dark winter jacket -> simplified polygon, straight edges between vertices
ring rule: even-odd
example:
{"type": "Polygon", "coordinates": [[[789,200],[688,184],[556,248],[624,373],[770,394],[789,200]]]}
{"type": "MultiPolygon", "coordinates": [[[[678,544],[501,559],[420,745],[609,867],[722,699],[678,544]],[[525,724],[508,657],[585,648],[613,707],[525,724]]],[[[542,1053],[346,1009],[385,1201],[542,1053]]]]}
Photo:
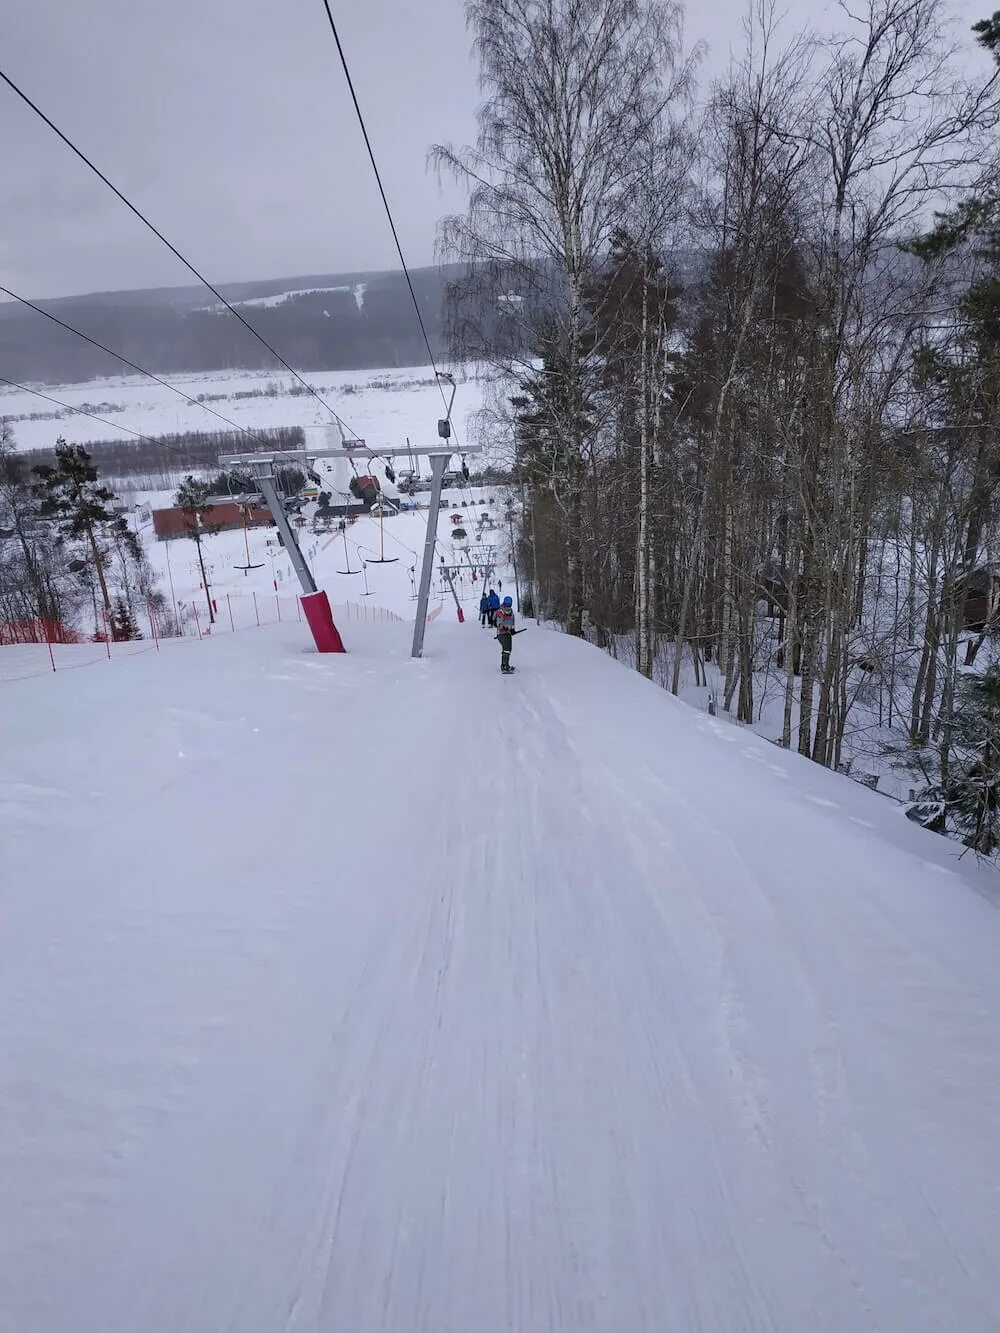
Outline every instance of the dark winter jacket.
{"type": "Polygon", "coordinates": [[[501,606],[499,595],[495,591],[488,594],[488,608],[495,611],[501,606]]]}
{"type": "Polygon", "coordinates": [[[489,599],[488,595],[484,593],[481,597],[480,602],[480,613],[483,614],[489,610],[489,599]]]}
{"type": "Polygon", "coordinates": [[[496,610],[494,622],[498,633],[514,633],[515,619],[512,607],[501,606],[496,610]]]}

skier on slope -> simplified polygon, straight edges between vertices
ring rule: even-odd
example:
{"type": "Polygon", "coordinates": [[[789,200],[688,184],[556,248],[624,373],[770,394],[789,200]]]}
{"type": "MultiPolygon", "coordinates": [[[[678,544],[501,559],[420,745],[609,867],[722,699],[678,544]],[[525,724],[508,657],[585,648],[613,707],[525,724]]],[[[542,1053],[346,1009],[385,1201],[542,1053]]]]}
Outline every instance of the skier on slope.
{"type": "Polygon", "coordinates": [[[512,600],[511,596],[506,596],[495,614],[495,623],[497,630],[497,638],[501,647],[501,673],[508,674],[514,670],[510,665],[510,657],[512,645],[512,638],[516,632],[512,600]]]}
{"type": "Polygon", "coordinates": [[[485,589],[480,601],[480,617],[481,625],[485,627],[487,625],[489,617],[489,598],[485,589]]]}
{"type": "Polygon", "coordinates": [[[495,627],[495,619],[497,611],[501,605],[499,596],[493,588],[491,588],[488,597],[488,622],[491,627],[495,627]]]}

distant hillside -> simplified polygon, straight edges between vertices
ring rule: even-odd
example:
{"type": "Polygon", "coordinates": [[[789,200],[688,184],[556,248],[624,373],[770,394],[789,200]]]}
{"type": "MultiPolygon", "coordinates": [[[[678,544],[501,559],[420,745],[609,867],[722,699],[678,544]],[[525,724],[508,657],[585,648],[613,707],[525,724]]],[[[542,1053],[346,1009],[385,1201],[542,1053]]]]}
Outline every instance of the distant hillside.
{"type": "MultiPolygon", "coordinates": [[[[220,286],[219,290],[291,364],[302,370],[379,368],[423,364],[427,357],[404,278],[396,272],[310,275],[220,286]]],[[[223,369],[268,369],[276,363],[242,325],[203,288],[194,286],[92,294],[37,302],[57,316],[158,374],[223,369]]],[[[0,363],[7,378],[50,383],[75,382],[122,373],[122,364],[16,302],[0,303],[0,363]]],[[[452,274],[446,268],[417,269],[411,274],[435,354],[444,351],[441,324],[444,289],[452,274]]]]}

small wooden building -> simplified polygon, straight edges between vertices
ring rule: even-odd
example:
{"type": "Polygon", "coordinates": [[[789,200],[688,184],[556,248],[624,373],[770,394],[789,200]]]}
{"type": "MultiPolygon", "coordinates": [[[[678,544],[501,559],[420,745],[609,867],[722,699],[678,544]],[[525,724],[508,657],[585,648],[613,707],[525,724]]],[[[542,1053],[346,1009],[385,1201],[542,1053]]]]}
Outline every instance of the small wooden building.
{"type": "MultiPolygon", "coordinates": [[[[189,517],[182,509],[175,507],[152,510],[153,527],[156,538],[160,541],[189,536],[189,517]]],[[[242,507],[236,503],[222,502],[212,505],[206,516],[205,525],[214,529],[224,531],[242,528],[244,520],[242,507]]],[[[247,526],[252,527],[273,526],[274,522],[270,510],[263,506],[250,505],[247,514],[247,526]]]]}

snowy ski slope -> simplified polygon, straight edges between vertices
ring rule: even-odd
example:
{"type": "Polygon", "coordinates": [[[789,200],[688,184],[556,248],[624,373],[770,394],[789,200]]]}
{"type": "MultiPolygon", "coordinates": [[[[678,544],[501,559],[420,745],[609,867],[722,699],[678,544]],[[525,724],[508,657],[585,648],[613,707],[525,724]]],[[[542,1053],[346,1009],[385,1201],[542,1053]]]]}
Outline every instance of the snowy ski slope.
{"type": "Polygon", "coordinates": [[[518,675],[502,680],[489,633],[441,619],[430,627],[425,660],[408,659],[409,626],[351,626],[348,658],[318,658],[294,623],[208,641],[177,641],[133,659],[21,682],[0,689],[4,759],[0,837],[4,962],[0,977],[0,1328],[26,1333],[377,1333],[578,1333],[988,1332],[1000,1308],[1000,922],[991,873],[956,858],[957,847],[908,825],[891,803],[680,703],[588,646],[533,626],[515,645],[518,675]]]}

